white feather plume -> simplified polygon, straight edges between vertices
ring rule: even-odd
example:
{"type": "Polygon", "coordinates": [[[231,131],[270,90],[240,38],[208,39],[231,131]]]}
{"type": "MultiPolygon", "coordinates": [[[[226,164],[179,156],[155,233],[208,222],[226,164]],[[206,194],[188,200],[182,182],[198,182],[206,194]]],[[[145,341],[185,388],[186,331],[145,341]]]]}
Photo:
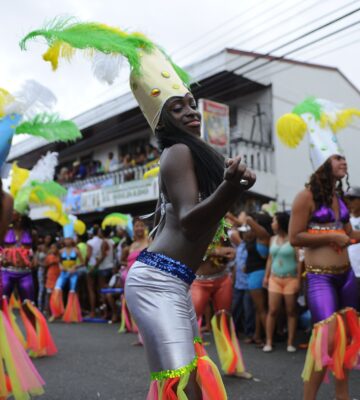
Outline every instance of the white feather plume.
{"type": "Polygon", "coordinates": [[[101,82],[105,82],[111,85],[119,75],[123,59],[123,57],[119,55],[107,54],[96,52],[93,57],[92,62],[92,69],[93,73],[97,79],[101,82]]]}
{"type": "Polygon", "coordinates": [[[53,92],[44,86],[37,82],[33,80],[25,81],[20,90],[14,93],[13,96],[15,100],[10,104],[6,107],[5,111],[7,114],[14,113],[22,114],[26,119],[34,117],[37,113],[49,111],[56,103],[57,99],[53,92]]]}
{"type": "Polygon", "coordinates": [[[52,181],[54,178],[56,166],[58,165],[58,153],[54,152],[49,152],[44,156],[42,156],[32,169],[30,172],[28,180],[25,184],[27,184],[35,180],[39,182],[45,182],[52,181]]]}

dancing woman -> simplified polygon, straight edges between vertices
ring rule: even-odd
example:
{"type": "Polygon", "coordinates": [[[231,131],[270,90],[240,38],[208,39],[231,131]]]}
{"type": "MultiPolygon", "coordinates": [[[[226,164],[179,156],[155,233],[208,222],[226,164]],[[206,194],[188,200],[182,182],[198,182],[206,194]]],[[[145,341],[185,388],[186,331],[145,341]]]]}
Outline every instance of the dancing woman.
{"type": "MultiPolygon", "coordinates": [[[[44,35],[50,47],[44,56],[56,68],[58,60],[65,53],[59,51],[59,46],[66,44],[66,54],[73,54],[68,49],[72,47],[99,50],[96,54],[108,59],[108,68],[116,53],[125,55],[131,66],[131,89],[145,117],[156,136],[162,153],[160,163],[160,194],[157,236],[146,251],[141,252],[128,274],[125,290],[128,305],[143,338],[151,373],[152,382],[148,399],[225,399],[226,395],[219,373],[200,345],[196,316],[192,305],[189,287],[210,243],[214,237],[222,218],[243,191],[252,187],[255,182],[255,175],[240,163],[240,157],[230,160],[225,164],[224,158],[200,139],[201,116],[197,110],[195,100],[188,88],[189,78],[163,51],[143,35],[138,33],[129,34],[104,24],[67,22],[57,19],[44,29],[31,32],[22,40],[21,45],[25,47],[27,40],[44,35]]],[[[96,76],[112,81],[117,74],[110,75],[101,68],[102,63],[97,59],[94,64],[96,76]]]]}
{"type": "Polygon", "coordinates": [[[200,321],[206,310],[207,305],[212,302],[215,314],[211,320],[211,323],[218,355],[223,372],[227,375],[246,379],[250,379],[252,375],[246,371],[231,312],[231,308],[233,295],[233,282],[227,266],[229,262],[235,258],[236,252],[229,242],[224,238],[215,246],[210,246],[206,253],[206,257],[196,272],[196,278],[191,287],[192,300],[198,321],[200,321]]]}
{"type": "MultiPolygon", "coordinates": [[[[42,395],[44,382],[33,365],[16,335],[10,323],[12,316],[9,311],[6,296],[3,300],[2,282],[0,279],[0,294],[2,301],[0,312],[0,399],[4,400],[11,396],[16,400],[30,399],[31,395],[42,395]]],[[[13,208],[13,198],[8,194],[3,192],[0,179],[0,243],[3,243],[5,233],[11,219],[13,208]]]]}
{"type": "Polygon", "coordinates": [[[76,289],[77,289],[78,275],[77,269],[83,265],[83,259],[79,249],[76,246],[73,237],[73,232],[69,233],[69,229],[64,229],[65,238],[64,239],[64,246],[60,251],[60,268],[61,272],[57,280],[53,291],[50,298],[50,307],[53,320],[62,316],[64,322],[70,323],[73,322],[81,322],[82,318],[80,305],[76,289]],[[69,289],[66,307],[64,309],[63,298],[63,291],[67,285],[69,285],[69,289]]]}
{"type": "Polygon", "coordinates": [[[359,363],[360,337],[360,327],[356,309],[357,290],[355,276],[350,264],[347,247],[352,242],[360,239],[360,233],[352,230],[349,220],[349,212],[344,202],[342,181],[347,175],[347,163],[334,132],[351,121],[351,115],[360,112],[354,109],[341,110],[334,104],[318,99],[310,98],[294,108],[293,113],[283,116],[278,122],[278,134],[285,144],[294,143],[299,141],[296,135],[309,129],[310,156],[315,171],[304,189],[296,196],[293,205],[289,229],[290,242],[294,246],[304,247],[308,304],[314,324],[303,373],[305,400],[315,400],[319,389],[327,370],[332,371],[335,377],[336,399],[349,399],[348,371],[359,363]],[[288,123],[293,126],[289,131],[288,123]]]}

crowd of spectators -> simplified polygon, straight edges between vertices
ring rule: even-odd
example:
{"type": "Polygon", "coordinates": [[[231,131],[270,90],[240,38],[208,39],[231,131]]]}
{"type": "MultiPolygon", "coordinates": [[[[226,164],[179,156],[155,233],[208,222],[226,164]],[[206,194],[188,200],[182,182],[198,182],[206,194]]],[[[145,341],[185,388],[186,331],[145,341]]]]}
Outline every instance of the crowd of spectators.
{"type": "MultiPolygon", "coordinates": [[[[102,175],[107,173],[125,170],[144,165],[153,161],[160,157],[157,149],[149,144],[144,145],[146,146],[137,146],[133,152],[125,152],[122,154],[116,154],[113,152],[109,152],[106,161],[102,162],[99,160],[93,160],[87,161],[75,160],[70,166],[60,166],[57,176],[57,181],[62,184],[68,183],[88,178],[102,175]]],[[[131,174],[128,175],[126,180],[131,180],[131,174]]]]}
{"type": "MultiPolygon", "coordinates": [[[[277,213],[273,220],[265,213],[250,216],[243,213],[237,216],[228,214],[228,220],[232,227],[229,231],[230,244],[236,251],[236,257],[228,263],[229,272],[233,277],[233,313],[237,331],[245,336],[247,342],[263,347],[267,351],[271,351],[275,325],[277,337],[288,336],[288,351],[295,351],[294,343],[295,327],[297,316],[305,311],[302,301],[298,301],[301,294],[301,262],[295,250],[290,250],[293,260],[287,269],[287,280],[292,279],[291,292],[279,290],[271,280],[277,279],[274,270],[274,254],[268,251],[259,253],[258,259],[263,261],[254,265],[252,252],[258,252],[260,242],[266,250],[273,243],[285,243],[289,246],[287,231],[289,215],[285,213],[277,213]],[[283,296],[286,307],[282,308],[279,300],[283,296]],[[256,286],[252,275],[258,275],[256,286]],[[274,300],[273,289],[276,293],[276,306],[274,300]]],[[[134,237],[130,238],[125,230],[118,228],[102,230],[96,225],[90,228],[84,236],[77,238],[76,245],[83,254],[84,265],[77,270],[79,278],[77,291],[79,295],[83,315],[92,317],[101,317],[117,323],[120,317],[120,295],[101,295],[101,289],[109,287],[123,288],[127,271],[131,266],[131,257],[133,247],[137,249],[139,243],[146,242],[144,246],[148,243],[147,228],[142,220],[135,220],[134,237]],[[107,271],[103,265],[106,258],[107,271]]],[[[39,273],[34,270],[34,277],[39,288],[45,287],[41,280],[46,280],[46,256],[39,257],[39,252],[53,257],[63,245],[63,239],[60,234],[56,237],[35,235],[34,259],[36,268],[44,270],[39,273]],[[40,266],[39,259],[45,260],[40,266]]],[[[210,310],[209,315],[205,315],[203,329],[211,329],[209,321],[210,310]]],[[[40,306],[47,301],[41,302],[41,292],[38,297],[40,306]]],[[[59,274],[62,267],[59,259],[59,274]]],[[[49,312],[44,305],[44,313],[49,312]]]]}

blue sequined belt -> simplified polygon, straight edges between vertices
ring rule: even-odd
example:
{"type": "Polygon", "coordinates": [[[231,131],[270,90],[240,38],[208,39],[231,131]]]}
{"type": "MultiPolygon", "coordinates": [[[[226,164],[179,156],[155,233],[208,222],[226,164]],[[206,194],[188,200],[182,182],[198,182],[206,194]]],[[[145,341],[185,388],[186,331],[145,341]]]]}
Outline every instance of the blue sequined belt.
{"type": "Polygon", "coordinates": [[[182,263],[162,254],[154,252],[148,252],[146,249],[141,252],[136,260],[165,272],[169,273],[179,278],[189,285],[193,282],[196,276],[189,267],[182,263]]]}

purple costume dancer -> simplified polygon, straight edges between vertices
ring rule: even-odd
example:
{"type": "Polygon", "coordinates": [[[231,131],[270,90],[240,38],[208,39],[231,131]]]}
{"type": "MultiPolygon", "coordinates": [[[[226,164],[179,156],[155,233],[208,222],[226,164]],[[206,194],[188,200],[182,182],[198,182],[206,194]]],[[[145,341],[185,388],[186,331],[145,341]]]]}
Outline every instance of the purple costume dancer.
{"type": "Polygon", "coordinates": [[[27,250],[21,254],[29,259],[27,260],[18,256],[11,262],[5,259],[5,264],[2,268],[2,275],[3,293],[9,300],[14,290],[15,286],[17,286],[19,295],[22,302],[26,300],[34,301],[34,287],[31,268],[29,267],[30,263],[31,249],[32,239],[28,231],[22,231],[20,238],[17,238],[14,230],[10,229],[6,234],[4,241],[5,247],[6,249],[13,248],[20,250],[27,250]]]}
{"type": "MultiPolygon", "coordinates": [[[[57,350],[47,325],[46,320],[42,313],[38,310],[34,304],[34,286],[31,267],[32,249],[31,251],[32,239],[30,234],[27,230],[19,229],[20,233],[17,237],[15,229],[9,229],[5,236],[3,254],[3,266],[1,271],[3,286],[3,294],[8,300],[16,287],[21,301],[20,313],[26,332],[27,340],[26,347],[29,351],[32,357],[37,357],[50,356],[56,354],[57,350]]],[[[11,324],[16,325],[15,319],[11,319],[11,324]]],[[[14,325],[12,329],[18,329],[14,325]]]]}
{"type": "MultiPolygon", "coordinates": [[[[314,267],[307,266],[307,297],[309,308],[311,312],[313,324],[325,320],[333,315],[338,311],[348,307],[357,308],[357,290],[356,279],[350,264],[342,266],[342,272],[336,271],[325,273],[314,267]]],[[[309,232],[316,234],[320,234],[329,231],[342,231],[344,227],[349,221],[349,212],[343,201],[339,197],[339,220],[336,221],[333,209],[323,206],[314,212],[309,224],[309,232]]]]}
{"type": "MultiPolygon", "coordinates": [[[[308,306],[310,310],[314,324],[312,336],[309,345],[303,375],[303,380],[308,381],[313,370],[319,371],[326,367],[333,372],[336,378],[342,380],[345,376],[344,371],[355,367],[359,364],[360,338],[360,323],[356,312],[357,304],[357,287],[355,275],[351,267],[346,250],[336,249],[344,263],[340,265],[325,266],[311,264],[311,249],[305,248],[305,260],[308,306]],[[335,320],[334,347],[329,355],[328,340],[330,333],[330,324],[335,320]]],[[[332,208],[323,205],[313,212],[308,225],[308,233],[315,235],[323,235],[336,233],[345,235],[346,226],[349,222],[349,212],[342,199],[338,196],[339,215],[337,219],[332,208]]]]}

